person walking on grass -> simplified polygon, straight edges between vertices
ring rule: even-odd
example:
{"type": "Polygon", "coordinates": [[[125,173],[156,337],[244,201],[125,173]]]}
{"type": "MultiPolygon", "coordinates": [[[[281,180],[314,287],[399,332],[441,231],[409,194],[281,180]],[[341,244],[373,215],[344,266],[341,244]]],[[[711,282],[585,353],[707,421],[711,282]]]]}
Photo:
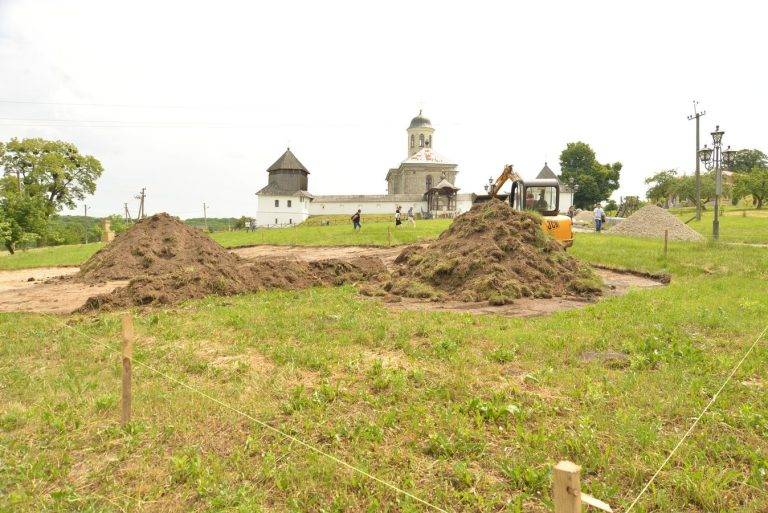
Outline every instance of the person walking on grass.
{"type": "Polygon", "coordinates": [[[402,224],[401,213],[401,207],[397,205],[395,215],[395,221],[396,227],[401,225],[402,224]]]}
{"type": "Polygon", "coordinates": [[[353,230],[356,230],[361,229],[361,211],[359,208],[354,215],[350,217],[353,223],[353,230]]]}
{"type": "Polygon", "coordinates": [[[605,213],[602,208],[600,204],[597,204],[594,209],[594,213],[595,231],[599,233],[601,232],[604,223],[606,218],[605,213]]]}
{"type": "Polygon", "coordinates": [[[407,214],[407,220],[411,223],[412,227],[416,228],[415,227],[415,217],[413,209],[413,206],[410,206],[408,211],[407,214]]]}

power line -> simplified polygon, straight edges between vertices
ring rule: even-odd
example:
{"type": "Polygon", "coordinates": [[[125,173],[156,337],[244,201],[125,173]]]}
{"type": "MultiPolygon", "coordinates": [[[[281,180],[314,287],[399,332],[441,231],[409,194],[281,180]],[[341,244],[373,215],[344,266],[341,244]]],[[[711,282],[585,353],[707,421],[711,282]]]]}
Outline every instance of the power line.
{"type": "Polygon", "coordinates": [[[0,99],[0,103],[12,104],[33,105],[69,106],[107,107],[124,108],[142,108],[165,109],[198,108],[235,108],[235,106],[201,106],[179,105],[157,105],[135,104],[107,103],[73,102],[61,102],[11,99],[0,99]]]}

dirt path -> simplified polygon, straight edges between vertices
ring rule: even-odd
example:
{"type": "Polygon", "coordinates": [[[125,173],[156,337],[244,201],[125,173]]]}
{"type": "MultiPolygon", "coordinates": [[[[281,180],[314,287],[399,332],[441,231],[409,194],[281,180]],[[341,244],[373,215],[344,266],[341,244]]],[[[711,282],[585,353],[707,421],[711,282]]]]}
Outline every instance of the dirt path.
{"type": "Polygon", "coordinates": [[[381,258],[387,266],[391,265],[402,250],[403,246],[387,247],[361,246],[292,246],[270,245],[262,245],[253,247],[235,248],[230,251],[246,259],[266,259],[285,258],[309,261],[328,259],[347,259],[362,256],[373,256],[381,258]]]}
{"type": "MultiPolygon", "coordinates": [[[[64,282],[50,279],[75,274],[79,270],[74,267],[54,267],[9,271],[0,271],[0,312],[39,312],[63,314],[70,313],[83,305],[88,298],[94,295],[108,292],[128,282],[114,281],[98,285],[90,286],[68,281],[64,282]]],[[[579,299],[567,298],[537,299],[523,298],[510,305],[491,306],[486,303],[441,302],[437,303],[408,300],[387,305],[398,310],[452,311],[520,316],[541,315],[585,306],[593,302],[579,299]]],[[[233,252],[246,259],[293,259],[311,261],[333,258],[344,259],[361,256],[376,256],[391,266],[402,247],[362,247],[358,246],[340,247],[266,246],[268,245],[234,249],[233,252]]],[[[644,288],[662,286],[654,279],[602,269],[595,269],[609,288],[607,296],[622,295],[632,288],[644,288]]]]}
{"type": "Polygon", "coordinates": [[[37,312],[62,314],[71,312],[83,305],[88,298],[96,294],[108,292],[126,283],[122,281],[110,282],[96,286],[89,286],[77,283],[49,281],[53,278],[71,275],[77,272],[79,268],[71,267],[59,267],[55,268],[43,268],[9,271],[0,271],[0,312],[37,312]]]}

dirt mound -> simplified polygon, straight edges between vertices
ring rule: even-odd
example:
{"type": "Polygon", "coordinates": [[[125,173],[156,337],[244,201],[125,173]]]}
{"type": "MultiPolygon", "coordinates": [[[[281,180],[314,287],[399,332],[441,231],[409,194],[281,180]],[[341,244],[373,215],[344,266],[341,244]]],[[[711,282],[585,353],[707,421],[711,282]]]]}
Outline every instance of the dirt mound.
{"type": "Polygon", "coordinates": [[[268,260],[242,264],[221,274],[209,272],[201,268],[185,268],[161,275],[145,275],[134,278],[125,286],[108,293],[89,298],[80,311],[111,309],[138,306],[155,306],[178,303],[185,300],[201,298],[210,295],[230,295],[272,289],[294,290],[316,286],[338,285],[369,281],[386,270],[380,259],[373,257],[360,257],[349,261],[335,260],[323,260],[310,262],[291,260],[268,260]]]}
{"type": "Polygon", "coordinates": [[[200,230],[186,225],[177,218],[161,213],[142,220],[125,232],[118,235],[115,240],[100,250],[82,265],[76,279],[88,283],[131,279],[141,276],[155,276],[204,270],[224,274],[224,278],[236,278],[232,271],[243,262],[239,257],[227,251],[200,230]]]}
{"type": "Polygon", "coordinates": [[[109,293],[91,297],[81,310],[87,310],[168,304],[209,295],[228,295],[274,288],[295,289],[321,285],[336,285],[368,280],[386,270],[379,258],[363,257],[347,261],[325,260],[310,262],[284,260],[249,262],[227,251],[199,230],[185,225],[179,220],[166,214],[158,214],[139,222],[89,259],[73,279],[81,282],[93,284],[113,280],[130,280],[128,284],[109,293]]]}
{"type": "Polygon", "coordinates": [[[560,244],[543,232],[540,217],[530,213],[516,211],[502,201],[489,201],[475,206],[468,212],[456,218],[450,227],[434,242],[426,246],[412,246],[404,250],[395,261],[398,265],[391,280],[384,284],[384,289],[391,294],[408,297],[430,298],[437,300],[449,298],[465,301],[489,301],[493,304],[507,304],[521,297],[545,298],[564,295],[593,296],[602,292],[602,282],[589,268],[567,254],[560,244]]]}
{"type": "Polygon", "coordinates": [[[610,234],[625,235],[642,237],[663,238],[666,229],[670,240],[700,242],[705,240],[703,236],[685,224],[678,218],[660,207],[653,205],[646,205],[615,226],[605,231],[610,234]]]}

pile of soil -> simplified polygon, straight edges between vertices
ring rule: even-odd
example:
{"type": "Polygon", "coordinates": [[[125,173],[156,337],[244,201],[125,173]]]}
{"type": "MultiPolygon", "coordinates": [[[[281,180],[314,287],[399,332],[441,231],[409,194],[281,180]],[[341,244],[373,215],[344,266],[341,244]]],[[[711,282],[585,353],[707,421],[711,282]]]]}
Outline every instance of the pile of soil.
{"type": "Polygon", "coordinates": [[[663,238],[666,229],[669,240],[680,241],[701,242],[705,240],[703,236],[685,224],[677,217],[665,210],[655,205],[646,205],[615,226],[608,229],[606,233],[613,234],[657,238],[663,238]]]}
{"type": "Polygon", "coordinates": [[[249,262],[227,251],[199,230],[186,225],[178,219],[165,214],[158,214],[139,222],[89,259],[72,279],[85,283],[94,284],[112,280],[130,280],[128,284],[109,293],[91,297],[81,310],[120,308],[134,306],[173,304],[187,299],[200,298],[211,294],[228,295],[275,288],[296,289],[322,285],[337,285],[369,280],[386,270],[379,258],[362,257],[348,261],[330,260],[307,262],[284,260],[249,262]]]}
{"type": "Polygon", "coordinates": [[[473,206],[470,211],[456,218],[450,227],[434,242],[426,246],[409,246],[395,260],[397,267],[383,287],[386,292],[397,296],[425,298],[436,300],[488,301],[492,304],[508,304],[521,297],[549,298],[555,296],[572,296],[591,297],[602,293],[602,282],[591,269],[566,253],[563,247],[542,230],[540,217],[534,214],[516,211],[502,201],[495,200],[473,206]]]}

